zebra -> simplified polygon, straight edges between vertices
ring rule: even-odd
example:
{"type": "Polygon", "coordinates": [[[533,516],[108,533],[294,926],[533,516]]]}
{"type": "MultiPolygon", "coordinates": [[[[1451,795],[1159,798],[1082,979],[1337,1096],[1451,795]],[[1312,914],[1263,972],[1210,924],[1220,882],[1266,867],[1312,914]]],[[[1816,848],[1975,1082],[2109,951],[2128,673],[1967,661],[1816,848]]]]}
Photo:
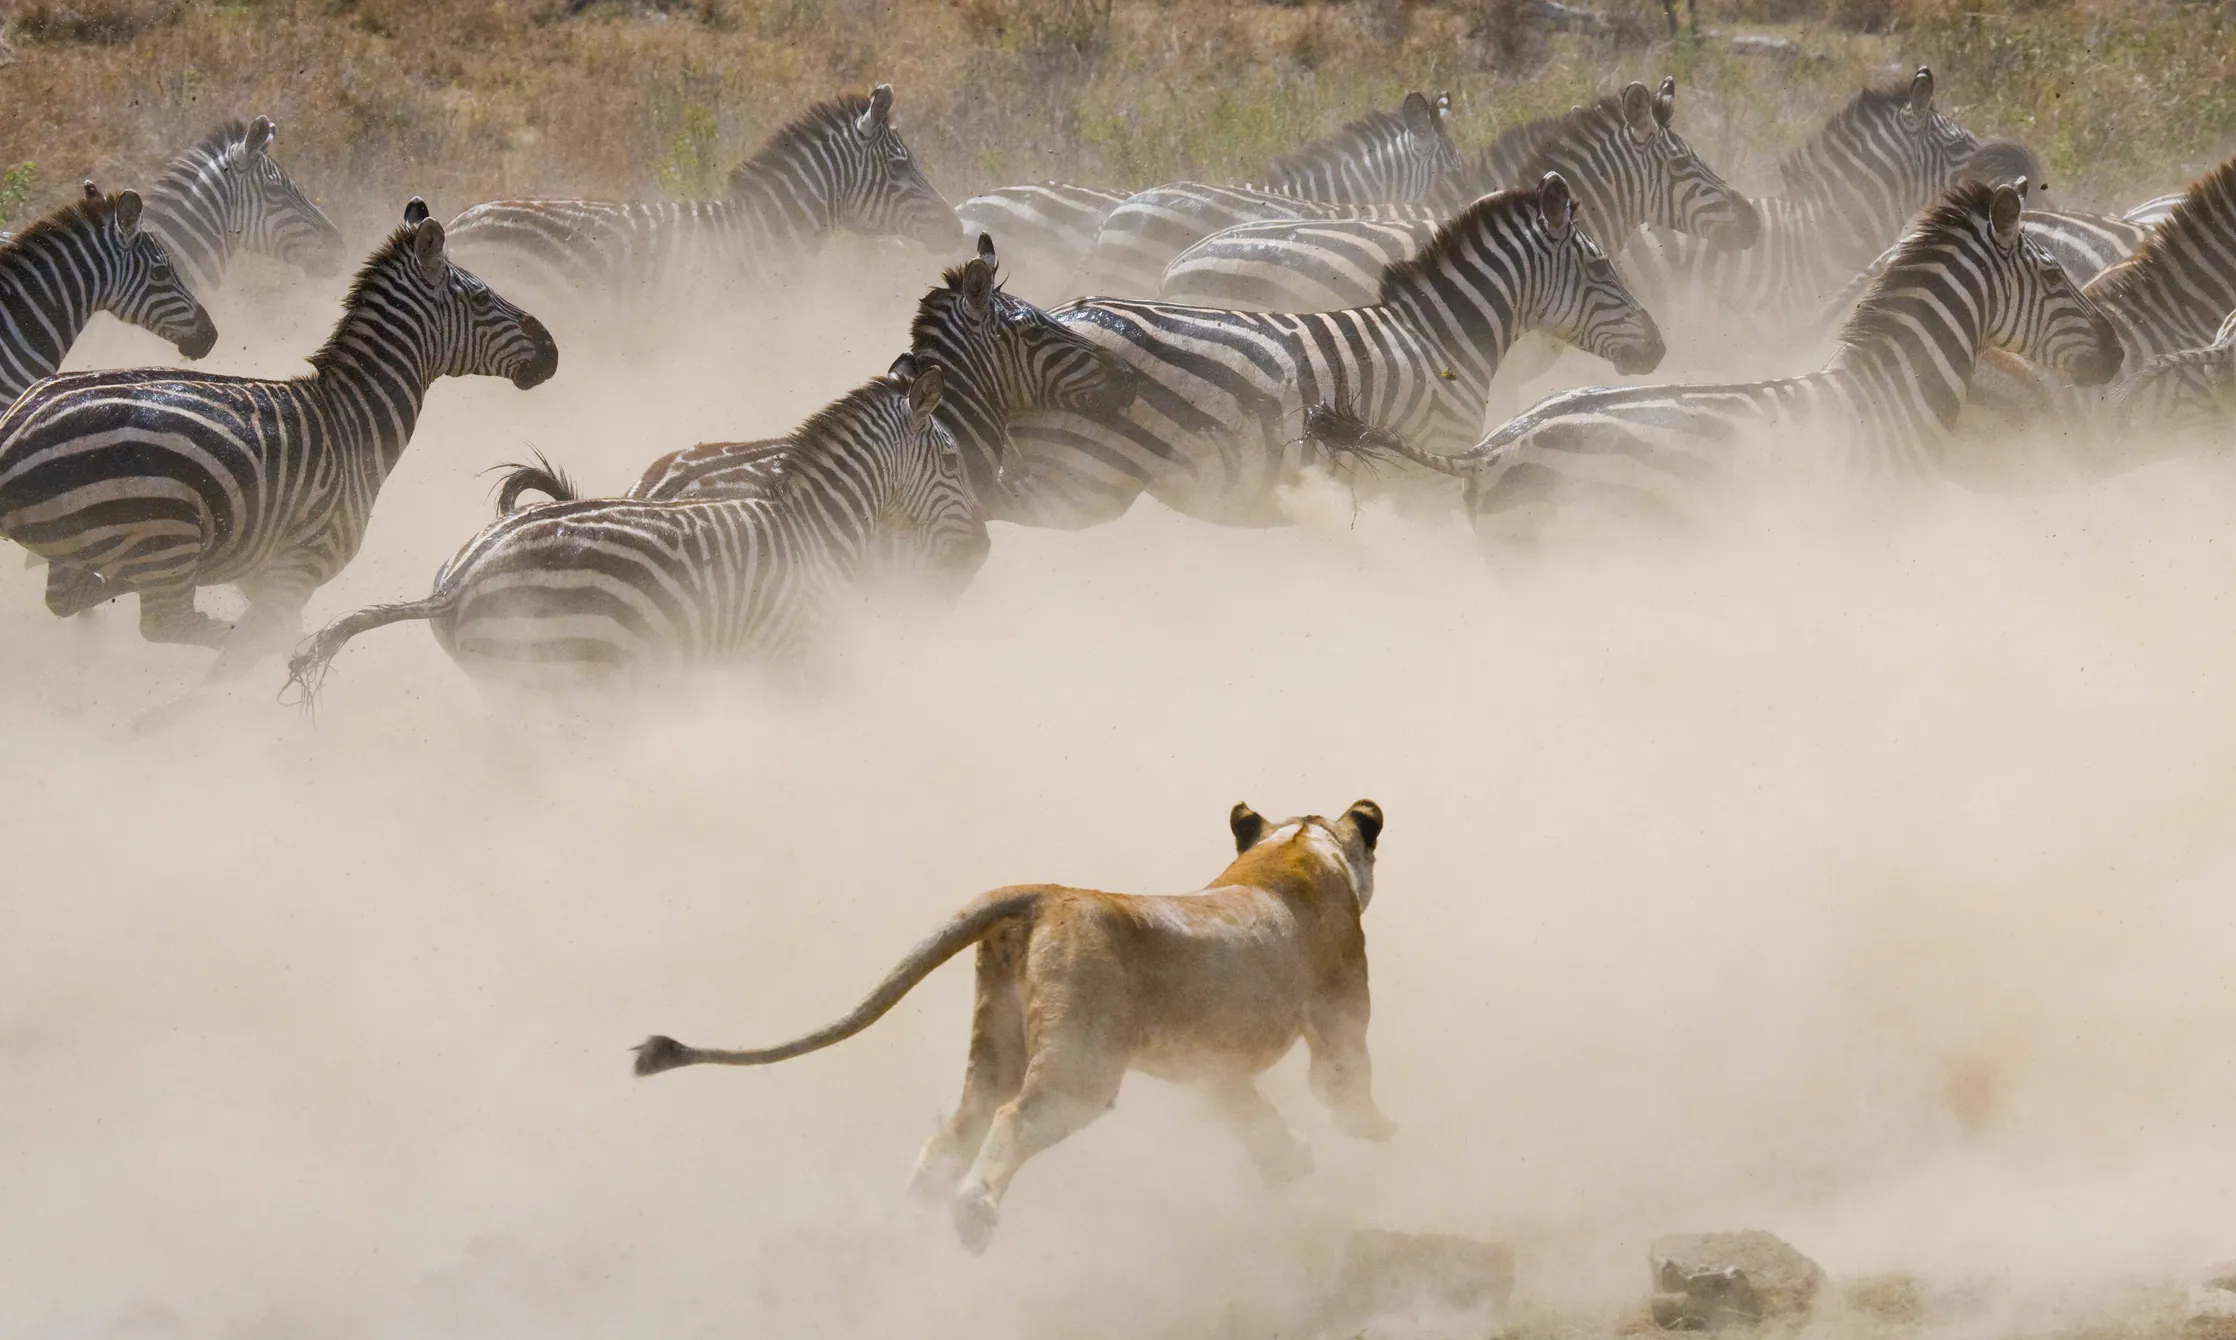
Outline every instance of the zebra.
{"type": "Polygon", "coordinates": [[[1348,218],[1436,220],[1479,192],[1467,191],[1462,160],[1444,127],[1450,101],[1443,95],[1435,105],[1416,91],[1408,95],[1398,116],[1378,113],[1288,160],[1270,185],[1218,186],[1197,182],[1168,183],[1135,194],[1108,214],[1080,267],[1074,286],[1088,293],[1154,295],[1171,258],[1197,241],[1236,224],[1255,220],[1348,218]],[[1325,199],[1299,194],[1294,185],[1332,185],[1343,180],[1343,199],[1325,199]],[[1380,191],[1381,199],[1361,198],[1380,191]]]}
{"type": "Polygon", "coordinates": [[[441,648],[473,679],[488,687],[614,687],[662,683],[677,671],[741,662],[796,668],[828,626],[839,602],[878,558],[904,552],[942,595],[960,594],[989,551],[988,531],[953,437],[935,418],[944,373],[904,354],[889,371],[821,410],[793,433],[780,477],[751,497],[559,501],[514,511],[492,522],[441,569],[426,600],[364,609],[333,622],[307,641],[290,662],[290,683],[312,696],[343,645],[362,632],[405,620],[430,620],[441,648]]]}
{"type": "Polygon", "coordinates": [[[274,381],[149,369],[62,375],[37,384],[0,417],[0,533],[49,560],[48,608],[61,617],[128,593],[139,594],[139,631],[150,642],[194,644],[219,649],[212,677],[230,679],[270,646],[289,640],[310,593],[341,570],[359,548],[380,486],[408,443],[430,382],[443,375],[499,375],[525,390],[551,377],[558,350],[542,325],[446,258],[444,232],[416,197],[406,207],[405,222],[365,263],[349,292],[343,317],[302,378],[274,381]],[[230,626],[196,609],[197,587],[231,583],[250,601],[240,623],[230,626]]]}
{"type": "Polygon", "coordinates": [[[1897,255],[1840,332],[1836,356],[1820,371],[1798,377],[1731,385],[1672,385],[1582,389],[1547,398],[1465,452],[1440,458],[1407,444],[1396,448],[1404,459],[1462,476],[1471,523],[1487,541],[1530,532],[1555,508],[1583,500],[1632,514],[1685,515],[1716,482],[1749,470],[1875,479],[1927,477],[1948,468],[1950,431],[1965,401],[1975,358],[1989,344],[2037,360],[2080,385],[2102,385],[2118,373],[2123,353],[2111,324],[2021,227],[2022,191],[1968,180],[1950,189],[1915,221],[1897,255]]]}
{"type": "MultiPolygon", "coordinates": [[[[1743,249],[1754,244],[1761,224],[1751,203],[1721,179],[1671,127],[1676,83],[1666,76],[1657,94],[1638,82],[1592,105],[1508,131],[1475,162],[1471,181],[1482,190],[1538,180],[1546,171],[1558,171],[1577,191],[1581,223],[1594,238],[1625,239],[1643,222],[1694,234],[1711,247],[1743,249]]],[[[1372,302],[1383,266],[1411,257],[1436,231],[1430,220],[1262,222],[1234,226],[1194,244],[1170,261],[1161,280],[1162,300],[1247,310],[1326,311],[1372,302]]]]}
{"type": "Polygon", "coordinates": [[[338,274],[346,259],[343,235],[270,154],[277,126],[265,115],[249,121],[232,120],[206,134],[168,161],[145,196],[146,223],[165,246],[191,290],[202,295],[216,292],[233,255],[244,248],[293,265],[314,278],[338,274]]]}
{"type": "Polygon", "coordinates": [[[535,272],[544,286],[612,292],[694,279],[719,278],[751,283],[785,278],[835,230],[909,237],[937,253],[948,253],[963,240],[954,211],[924,175],[909,147],[891,123],[892,88],[881,83],[867,96],[849,96],[816,105],[776,133],[730,176],[726,198],[716,201],[631,203],[548,199],[503,200],[474,205],[451,222],[451,234],[462,257],[483,264],[535,272]]]}
{"type": "MultiPolygon", "coordinates": [[[[1409,95],[1396,115],[1376,112],[1277,162],[1265,189],[1288,196],[1326,201],[1388,201],[1409,199],[1460,164],[1446,128],[1451,112],[1450,94],[1441,92],[1433,104],[1418,93],[1409,95]]],[[[1034,185],[1005,187],[967,200],[956,209],[967,231],[993,233],[1003,238],[1005,249],[1029,259],[1032,289],[1054,289],[1070,280],[1088,254],[1109,215],[1134,193],[1051,182],[1034,185]]]]}
{"type": "Polygon", "coordinates": [[[1623,253],[1623,260],[1643,299],[1665,316],[1694,319],[1722,312],[1767,341],[1787,341],[1804,331],[1845,284],[1893,242],[1916,213],[1959,179],[1979,143],[1976,136],[1934,108],[1934,75],[1922,64],[1906,87],[1864,89],[1779,167],[1786,193],[1754,201],[1761,214],[1760,241],[1745,251],[1712,248],[1700,239],[1649,226],[1623,253]]]}
{"type": "MultiPolygon", "coordinates": [[[[975,259],[947,271],[920,302],[911,327],[911,354],[920,366],[939,365],[944,373],[937,415],[957,441],[975,497],[989,497],[997,490],[1012,412],[1039,409],[1107,415],[1123,408],[1133,393],[1136,375],[1122,362],[1040,309],[1005,292],[999,277],[1000,262],[990,235],[981,234],[975,259]]],[[[783,473],[794,439],[786,437],[756,441],[705,443],[656,458],[625,496],[637,500],[674,500],[758,495],[783,473]]],[[[521,494],[531,489],[566,502],[578,497],[562,473],[543,465],[517,468],[499,488],[499,512],[509,512],[521,494]]]]}
{"type": "Polygon", "coordinates": [[[54,373],[95,311],[107,311],[174,344],[181,355],[195,361],[208,354],[217,339],[214,323],[176,273],[163,246],[146,226],[141,196],[129,190],[107,197],[89,179],[82,198],[43,217],[0,246],[0,406],[11,402],[32,384],[54,373]]]}
{"type": "Polygon", "coordinates": [[[2110,398],[2109,420],[2112,431],[2125,439],[2134,465],[2198,441],[2224,446],[2236,421],[2236,312],[2230,314],[2208,345],[2150,357],[2119,383],[2110,398]]]}
{"type": "Polygon", "coordinates": [[[1377,305],[1329,313],[1254,313],[1099,299],[1071,303],[1053,315],[1128,362],[1142,378],[1129,405],[1117,415],[1022,414],[1011,421],[1011,455],[992,508],[996,519],[1073,528],[1116,518],[1145,490],[1183,513],[1226,524],[1265,525],[1282,521],[1277,489],[1325,454],[1299,450],[1297,413],[1314,398],[1347,398],[1431,441],[1466,442],[1476,434],[1491,377],[1510,342],[1523,330],[1540,327],[1615,363],[1625,374],[1652,370],[1664,352],[1659,332],[1575,217],[1573,194],[1560,174],[1550,173],[1533,189],[1511,189],[1482,197],[1455,216],[1419,255],[1386,271],[1377,305]]]}

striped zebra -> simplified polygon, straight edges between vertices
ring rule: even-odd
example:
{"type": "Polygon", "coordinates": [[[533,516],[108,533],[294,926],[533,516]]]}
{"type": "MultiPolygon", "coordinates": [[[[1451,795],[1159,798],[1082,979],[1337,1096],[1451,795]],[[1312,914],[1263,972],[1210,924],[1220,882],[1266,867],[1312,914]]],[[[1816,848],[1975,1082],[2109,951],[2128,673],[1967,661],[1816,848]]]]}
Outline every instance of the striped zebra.
{"type": "Polygon", "coordinates": [[[197,360],[208,353],[217,338],[213,322],[175,272],[161,243],[145,227],[141,198],[130,190],[106,197],[88,180],[82,198],[36,221],[0,247],[0,406],[8,403],[59,366],[94,313],[105,310],[174,344],[183,357],[197,360]]]}
{"type": "MultiPolygon", "coordinates": [[[[941,366],[944,375],[937,416],[957,441],[975,497],[990,497],[997,488],[1013,412],[1040,409],[1107,415],[1123,407],[1134,391],[1135,375],[1121,362],[1044,311],[1005,292],[999,281],[999,260],[990,236],[981,234],[977,258],[948,271],[920,302],[911,327],[911,354],[919,366],[941,366]]],[[[673,500],[761,495],[783,473],[794,439],[782,437],[757,441],[704,443],[657,458],[625,495],[632,500],[673,500]]],[[[517,468],[499,489],[499,512],[508,512],[523,493],[532,489],[564,502],[578,497],[562,473],[543,466],[517,468]]]]}
{"type": "MultiPolygon", "coordinates": [[[[1441,92],[1433,104],[1417,93],[1409,95],[1397,115],[1376,112],[1279,161],[1270,175],[1267,190],[1285,195],[1327,201],[1391,201],[1409,199],[1434,185],[1433,179],[1458,167],[1458,156],[1446,130],[1451,111],[1450,94],[1441,92]]],[[[967,200],[956,209],[967,232],[988,232],[1000,237],[1006,252],[1027,259],[1026,286],[1036,292],[1056,290],[1068,284],[1088,254],[1109,215],[1133,194],[1054,182],[1007,187],[967,200]]]]}
{"type": "Polygon", "coordinates": [[[1666,318],[1731,321],[1776,346],[1810,330],[1815,319],[1853,277],[1894,242],[1914,215],[1958,180],[1979,142],[1972,133],[1934,109],[1934,76],[1922,65],[1905,87],[1863,90],[1780,167],[1785,194],[1754,201],[1761,214],[1760,241],[1745,252],[1715,248],[1694,237],[1650,227],[1622,255],[1643,299],[1666,318]]]}
{"type": "Polygon", "coordinates": [[[788,277],[835,230],[910,237],[936,253],[950,253],[963,239],[953,210],[925,176],[891,120],[892,89],[881,83],[867,96],[850,96],[817,105],[775,134],[730,177],[727,197],[716,201],[631,203],[556,199],[502,200],[472,206],[452,221],[451,233],[461,257],[496,272],[532,274],[544,288],[624,291],[713,278],[754,284],[788,277]]]}
{"type": "Polygon", "coordinates": [[[1419,92],[1409,93],[1399,116],[1378,113],[1288,160],[1271,185],[1218,186],[1197,182],[1168,183],[1135,194],[1109,213],[1079,270],[1075,287],[1089,293],[1152,296],[1158,291],[1165,267],[1175,255],[1206,237],[1240,223],[1263,220],[1345,218],[1435,220],[1481,192],[1469,191],[1461,157],[1445,129],[1449,100],[1443,94],[1434,105],[1419,92]],[[1342,200],[1305,196],[1287,187],[1318,180],[1307,163],[1347,179],[1342,200]]]}
{"type": "MultiPolygon", "coordinates": [[[[1482,190],[1537,181],[1548,171],[1559,172],[1577,192],[1580,220],[1593,238],[1624,239],[1645,223],[1692,234],[1711,247],[1742,249],[1754,245],[1761,224],[1751,203],[1710,168],[1672,127],[1676,81],[1666,76],[1657,94],[1640,82],[1563,116],[1515,128],[1499,138],[1471,167],[1471,182],[1482,190]]],[[[1371,303],[1384,267],[1412,256],[1436,231],[1430,220],[1262,222],[1234,226],[1194,244],[1170,261],[1161,280],[1162,300],[1245,310],[1316,311],[1371,303]]]]}
{"type": "Polygon", "coordinates": [[[1378,305],[1329,313],[1251,313],[1091,298],[1058,310],[1054,316],[1126,361],[1141,377],[1133,400],[1117,415],[1022,414],[1011,421],[1011,455],[993,509],[997,518],[1038,525],[1085,526],[1118,517],[1144,490],[1183,513],[1226,524],[1265,525],[1283,521],[1278,490],[1326,454],[1305,448],[1298,435],[1301,407],[1317,399],[1346,400],[1424,440],[1464,444],[1476,436],[1492,375],[1509,344],[1520,332],[1537,327],[1612,361],[1625,373],[1650,371],[1664,353],[1658,330],[1575,217],[1573,195],[1559,174],[1548,174],[1538,186],[1486,195],[1457,214],[1418,256],[1386,271],[1378,305]]]}
{"type": "Polygon", "coordinates": [[[1582,389],[1548,398],[1465,452],[1441,458],[1408,445],[1398,448],[1403,458],[1463,476],[1470,519],[1486,539],[1529,532],[1553,511],[1579,503],[1627,514],[1686,516],[1717,484],[1750,474],[1896,479],[1936,475],[1949,466],[1948,442],[1980,350],[1992,345],[2038,361],[2078,384],[2101,385],[2118,372],[2123,354],[2109,322],[2021,227],[2021,191],[1964,181],[1919,216],[1894,260],[1841,331],[1835,356],[1823,370],[1799,377],[1731,385],[1677,385],[1582,389]]]}
{"type": "Polygon", "coordinates": [[[505,688],[605,688],[665,683],[680,671],[744,662],[795,668],[827,630],[841,603],[875,562],[905,553],[918,573],[952,594],[966,585],[989,551],[987,529],[953,438],[935,419],[943,373],[904,354],[891,370],[825,408],[796,430],[779,479],[755,496],[666,500],[616,499],[548,503],[509,513],[490,524],[441,569],[426,600],[368,608],[336,620],[309,640],[290,662],[290,682],[312,695],[343,645],[363,631],[403,621],[428,620],[442,649],[479,684],[505,688]]]}
{"type": "Polygon", "coordinates": [[[2225,449],[2236,427],[2236,312],[2231,312],[2209,345],[2150,357],[2120,382],[2111,397],[2109,424],[2130,456],[2127,464],[2141,464],[2181,448],[2202,445],[2225,449]]]}
{"type": "Polygon", "coordinates": [[[139,594],[139,627],[146,640],[220,648],[213,676],[229,677],[292,636],[308,595],[344,567],[359,547],[379,488],[409,440],[430,382],[444,375],[499,375],[526,389],[551,377],[558,351],[542,325],[446,259],[443,230],[416,198],[406,207],[406,221],[359,271],[334,334],[311,358],[311,374],[282,382],[151,369],[63,375],[37,384],[0,417],[0,533],[49,560],[47,606],[61,617],[128,593],[139,594]],[[250,603],[239,624],[230,626],[196,609],[198,586],[237,584],[250,603]]]}
{"type": "Polygon", "coordinates": [[[245,249],[269,256],[317,278],[338,273],[346,260],[345,243],[338,229],[269,153],[277,129],[269,117],[259,116],[248,122],[230,120],[171,158],[145,196],[146,224],[161,240],[190,288],[201,294],[215,293],[235,252],[245,249]]]}

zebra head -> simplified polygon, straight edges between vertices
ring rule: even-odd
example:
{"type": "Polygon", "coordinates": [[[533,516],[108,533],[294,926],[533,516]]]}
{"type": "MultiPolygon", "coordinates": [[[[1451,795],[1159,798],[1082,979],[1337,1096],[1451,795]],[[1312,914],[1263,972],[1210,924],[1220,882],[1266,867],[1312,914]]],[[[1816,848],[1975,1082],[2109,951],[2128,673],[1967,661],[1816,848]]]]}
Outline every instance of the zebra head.
{"type": "Polygon", "coordinates": [[[893,235],[909,237],[936,252],[950,253],[962,236],[955,211],[923,174],[911,150],[890,122],[893,93],[890,85],[879,84],[867,99],[848,99],[849,108],[859,105],[843,133],[826,146],[827,169],[834,175],[834,223],[841,228],[874,236],[893,235]]]}
{"type": "Polygon", "coordinates": [[[2012,185],[2029,199],[2049,189],[2041,162],[2031,149],[2021,143],[2005,140],[1982,141],[1959,168],[1958,180],[1976,181],[1991,186],[2012,185]]]}
{"type": "Polygon", "coordinates": [[[885,380],[905,396],[905,415],[891,447],[889,489],[878,521],[876,555],[880,568],[941,599],[957,597],[982,565],[991,547],[985,514],[968,477],[955,436],[938,419],[946,375],[942,365],[904,354],[892,365],[885,380]]]}
{"type": "Polygon", "coordinates": [[[176,272],[167,251],[151,231],[143,227],[142,197],[130,190],[106,197],[87,179],[82,208],[93,223],[97,247],[108,256],[98,300],[100,308],[173,344],[181,355],[193,361],[202,358],[213,348],[218,333],[212,320],[176,272]]]}
{"type": "Polygon", "coordinates": [[[1953,189],[1935,213],[1945,214],[1952,205],[1965,211],[1987,271],[1981,323],[1983,340],[2045,367],[2078,386],[2096,386],[2111,381],[2123,362],[2123,348],[2115,327],[2079,289],[2059,263],[2024,232],[2021,219],[2026,182],[1992,187],[1966,182],[1953,189]]]}
{"type": "Polygon", "coordinates": [[[995,485],[1011,413],[1023,410],[1065,410],[1097,415],[1121,410],[1133,397],[1137,373],[1035,305],[1007,293],[998,282],[998,261],[991,235],[980,234],[977,258],[945,272],[943,286],[930,290],[920,303],[912,330],[912,351],[920,364],[934,361],[945,370],[939,411],[966,448],[972,486],[983,494],[995,485]]]}
{"type": "Polygon", "coordinates": [[[227,226],[242,247],[296,266],[313,277],[338,273],[346,259],[345,243],[338,229],[269,153],[277,128],[268,117],[257,116],[220,159],[227,226]]]}
{"type": "Polygon", "coordinates": [[[1397,113],[1375,112],[1276,162],[1268,181],[1274,191],[1335,203],[1374,204],[1430,200],[1454,208],[1466,201],[1462,156],[1447,131],[1452,107],[1449,92],[1441,92],[1433,102],[1419,91],[1409,92],[1397,113]]]}
{"type": "Polygon", "coordinates": [[[1883,249],[1885,239],[1956,181],[1980,142],[1975,135],[1934,108],[1934,75],[1921,65],[1906,88],[1865,89],[1780,169],[1789,194],[1817,205],[1820,225],[1843,233],[1844,250],[1860,265],[1883,249]]]}
{"type": "Polygon", "coordinates": [[[1650,93],[1642,83],[1631,82],[1621,93],[1622,131],[1618,152],[1628,159],[1620,175],[1638,180],[1643,198],[1637,219],[1606,235],[1617,244],[1626,237],[1638,221],[1699,236],[1707,245],[1729,250],[1750,249],[1760,237],[1761,219],[1752,203],[1722,179],[1671,126],[1676,86],[1673,76],[1665,76],[1658,93],[1650,93]]]}
{"type": "Polygon", "coordinates": [[[1660,362],[1666,349],[1656,323],[1623,282],[1603,250],[1577,219],[1577,203],[1565,179],[1558,173],[1546,173],[1534,194],[1535,226],[1525,233],[1525,245],[1539,253],[1535,283],[1526,287],[1519,318],[1591,354],[1607,359],[1625,376],[1651,372],[1660,362]],[[1534,300],[1534,313],[1525,305],[1534,300]]]}
{"type": "Polygon", "coordinates": [[[517,388],[529,389],[551,378],[559,363],[556,343],[542,323],[498,294],[482,280],[447,259],[443,225],[429,217],[425,203],[415,196],[406,206],[404,225],[367,267],[351,297],[353,308],[373,292],[374,276],[388,270],[400,279],[380,296],[388,300],[388,325],[401,340],[417,340],[422,369],[429,380],[441,375],[489,375],[509,378],[517,388]],[[392,267],[385,264],[393,256],[408,262],[392,267]]]}

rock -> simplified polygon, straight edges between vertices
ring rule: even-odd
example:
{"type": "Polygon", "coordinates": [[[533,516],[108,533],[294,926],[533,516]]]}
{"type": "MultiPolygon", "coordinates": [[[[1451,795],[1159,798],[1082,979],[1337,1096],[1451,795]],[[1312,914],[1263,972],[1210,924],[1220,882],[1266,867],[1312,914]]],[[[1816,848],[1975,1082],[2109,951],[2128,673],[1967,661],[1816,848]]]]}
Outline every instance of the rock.
{"type": "Polygon", "coordinates": [[[1517,11],[1521,17],[1538,21],[1555,32],[1601,33],[1608,31],[1610,25],[1605,15],[1597,11],[1552,0],[1523,0],[1517,11]]]}
{"type": "Polygon", "coordinates": [[[1803,50],[1790,39],[1773,35],[1755,34],[1743,34],[1730,37],[1726,43],[1731,53],[1737,55],[1758,55],[1788,58],[1800,56],[1803,50]]]}
{"type": "Polygon", "coordinates": [[[2184,1308],[2184,1320],[2194,1328],[2218,1333],[2236,1330],[2236,1260],[2216,1266],[2205,1272],[2205,1278],[2188,1289],[2184,1308]]]}
{"type": "Polygon", "coordinates": [[[1354,1318],[1426,1311],[1453,1312],[1484,1312],[1502,1308],[1510,1297],[1514,1278],[1513,1250],[1507,1244],[1482,1242],[1454,1235],[1361,1230],[1349,1234],[1337,1287],[1337,1306],[1341,1314],[1354,1318]]]}
{"type": "Polygon", "coordinates": [[[1731,1325],[1750,1325],[1769,1317],[1794,1316],[1807,1312],[1825,1278],[1821,1267],[1767,1231],[1750,1231],[1666,1236],[1653,1242],[1649,1255],[1654,1291],[1651,1308],[1655,1323],[1666,1329],[1718,1329],[1731,1325]]]}

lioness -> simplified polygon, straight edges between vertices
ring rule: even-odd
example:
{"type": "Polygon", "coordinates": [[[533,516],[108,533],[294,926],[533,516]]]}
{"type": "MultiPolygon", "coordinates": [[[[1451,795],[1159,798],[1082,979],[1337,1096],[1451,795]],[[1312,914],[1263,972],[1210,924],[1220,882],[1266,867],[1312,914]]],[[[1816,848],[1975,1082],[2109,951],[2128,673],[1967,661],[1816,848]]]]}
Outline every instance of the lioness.
{"type": "Polygon", "coordinates": [[[1212,1096],[1269,1182],[1283,1181],[1310,1170],[1311,1154],[1253,1082],[1303,1037],[1311,1050],[1309,1080],[1347,1134],[1380,1141],[1395,1129],[1374,1103],[1365,1037],[1371,1011],[1361,915],[1372,896],[1374,851],[1385,819],[1376,803],[1362,799],[1334,821],[1311,815],[1273,824],[1242,803],[1229,814],[1238,856],[1205,890],[1185,896],[1133,896],[1037,884],[998,889],[976,899],[907,956],[853,1012],[821,1030],[780,1046],[750,1051],[700,1050],[657,1035],[636,1047],[638,1076],[692,1064],[761,1065],[834,1045],[871,1025],[941,963],[975,942],[978,953],[973,1031],[961,1106],[918,1158],[910,1191],[934,1199],[952,1194],[957,1233],[973,1253],[988,1245],[1007,1186],[1027,1159],[1083,1127],[1111,1105],[1129,1068],[1201,1087],[1212,1096]]]}

